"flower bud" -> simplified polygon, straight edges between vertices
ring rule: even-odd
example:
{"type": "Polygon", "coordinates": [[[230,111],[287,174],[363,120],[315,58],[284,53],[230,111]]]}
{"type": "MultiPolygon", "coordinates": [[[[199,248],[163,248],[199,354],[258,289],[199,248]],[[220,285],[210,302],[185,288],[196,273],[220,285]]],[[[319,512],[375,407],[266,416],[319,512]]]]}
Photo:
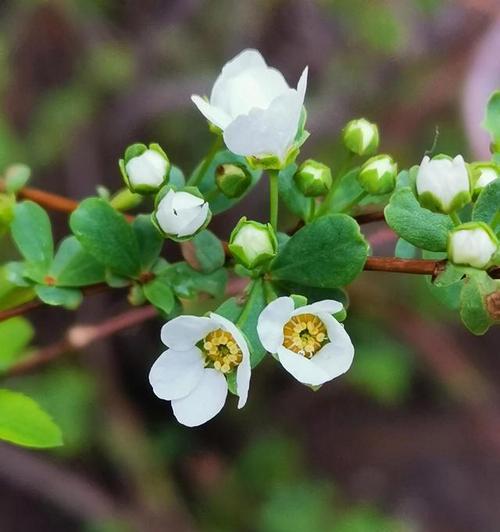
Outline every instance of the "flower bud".
{"type": "Polygon", "coordinates": [[[324,196],[332,186],[332,178],[330,168],[322,163],[309,159],[301,164],[294,176],[294,181],[301,192],[307,197],[311,197],[324,196]]]}
{"type": "Polygon", "coordinates": [[[470,189],[470,183],[467,168],[462,156],[458,155],[453,159],[443,155],[435,156],[432,160],[427,156],[424,157],[418,171],[416,178],[416,187],[419,201],[423,207],[436,212],[440,212],[448,214],[460,208],[471,201],[470,189]]]}
{"type": "Polygon", "coordinates": [[[216,184],[219,190],[228,198],[237,198],[244,194],[250,185],[252,180],[252,178],[248,171],[242,166],[235,164],[220,164],[216,170],[216,184]]]}
{"type": "Polygon", "coordinates": [[[483,269],[487,267],[498,249],[498,240],[489,226],[482,222],[469,222],[456,227],[449,235],[448,244],[448,259],[455,264],[471,266],[476,268],[483,269]]]}
{"type": "Polygon", "coordinates": [[[125,152],[124,159],[120,159],[119,166],[124,180],[128,188],[133,192],[144,194],[156,193],[167,182],[170,169],[170,163],[168,157],[159,145],[153,143],[146,147],[146,145],[137,143],[129,146],[125,152]]]}
{"type": "Polygon", "coordinates": [[[482,163],[473,163],[469,165],[473,193],[473,197],[477,197],[483,188],[487,186],[487,185],[500,177],[500,168],[496,164],[488,162],[482,163]]]}
{"type": "Polygon", "coordinates": [[[248,220],[244,216],[238,223],[231,234],[228,248],[237,261],[247,268],[250,269],[261,266],[272,259],[277,254],[277,240],[276,235],[271,225],[248,220]]]}
{"type": "Polygon", "coordinates": [[[397,173],[397,163],[388,155],[383,154],[371,158],[363,164],[358,175],[358,181],[363,189],[370,194],[375,195],[379,195],[389,193],[394,189],[397,173]]]}
{"type": "Polygon", "coordinates": [[[187,187],[180,191],[176,191],[169,187],[165,187],[156,198],[155,205],[155,209],[152,216],[153,221],[158,228],[165,236],[178,241],[189,239],[201,230],[207,226],[211,218],[211,214],[208,203],[204,199],[197,189],[193,187],[187,187]]]}
{"type": "Polygon", "coordinates": [[[359,119],[351,120],[345,127],[343,131],[343,140],[346,147],[352,152],[358,155],[370,155],[376,152],[379,144],[379,134],[377,125],[363,118],[359,119]]]}

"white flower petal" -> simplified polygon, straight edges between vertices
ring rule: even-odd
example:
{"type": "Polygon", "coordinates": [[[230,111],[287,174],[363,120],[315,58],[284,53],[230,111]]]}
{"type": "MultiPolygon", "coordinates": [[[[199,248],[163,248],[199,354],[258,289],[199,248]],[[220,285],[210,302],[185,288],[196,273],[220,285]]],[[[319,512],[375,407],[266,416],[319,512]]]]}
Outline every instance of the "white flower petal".
{"type": "Polygon", "coordinates": [[[243,356],[240,364],[237,369],[236,380],[237,393],[239,397],[238,408],[242,408],[245,404],[247,400],[251,375],[250,354],[248,346],[245,338],[241,331],[230,321],[223,317],[215,313],[211,313],[210,318],[221,326],[225,330],[231,334],[240,348],[243,356]]]}
{"type": "Polygon", "coordinates": [[[329,342],[321,348],[319,352],[315,354],[311,360],[314,364],[321,368],[329,376],[329,380],[345,373],[350,367],[352,363],[354,355],[354,347],[349,336],[342,325],[329,314],[320,314],[319,316],[327,328],[329,342]]]}
{"type": "Polygon", "coordinates": [[[202,377],[204,369],[204,361],[201,351],[196,346],[191,349],[186,351],[177,351],[169,349],[160,355],[151,368],[149,375],[149,381],[155,394],[160,398],[166,400],[179,399],[188,395],[197,385],[202,377]]]}
{"type": "Polygon", "coordinates": [[[174,192],[172,206],[174,210],[180,212],[184,210],[189,210],[195,207],[199,207],[204,203],[204,199],[192,194],[184,191],[174,192]]]}
{"type": "Polygon", "coordinates": [[[186,315],[184,315],[167,322],[161,329],[161,340],[166,346],[176,350],[183,351],[189,350],[212,330],[214,330],[217,326],[210,318],[186,315]]]}
{"type": "Polygon", "coordinates": [[[320,385],[330,380],[329,376],[321,367],[305,357],[285,348],[284,346],[280,346],[277,353],[280,362],[287,371],[300,382],[306,384],[315,386],[320,385]]]}
{"type": "Polygon", "coordinates": [[[294,309],[294,303],[291,297],[281,297],[276,299],[266,306],[259,316],[257,326],[257,332],[260,340],[264,348],[271,353],[276,353],[279,347],[283,344],[284,338],[283,328],[285,324],[290,318],[294,309]]]}
{"type": "Polygon", "coordinates": [[[140,185],[157,186],[161,185],[164,179],[167,168],[167,160],[155,150],[148,149],[138,156],[131,158],[125,166],[126,172],[132,185],[136,186],[140,185]]]}
{"type": "Polygon", "coordinates": [[[205,222],[207,218],[209,211],[209,206],[206,201],[202,206],[194,208],[193,211],[196,214],[187,222],[177,234],[181,238],[185,236],[191,235],[195,233],[205,222]]]}
{"type": "Polygon", "coordinates": [[[231,117],[225,112],[220,108],[216,107],[208,102],[198,95],[192,95],[191,99],[195,104],[199,110],[207,119],[218,127],[223,130],[231,121],[231,117]]]}
{"type": "Polygon", "coordinates": [[[189,427],[198,426],[208,421],[220,412],[225,403],[228,391],[226,380],[223,374],[213,369],[206,368],[203,372],[201,379],[193,391],[185,397],[171,401],[173,412],[176,418],[180,423],[189,427]]]}
{"type": "Polygon", "coordinates": [[[337,301],[333,300],[323,300],[312,304],[300,307],[294,310],[292,314],[294,316],[308,313],[316,315],[320,313],[337,314],[335,313],[341,312],[343,308],[343,304],[337,301]]]}
{"type": "Polygon", "coordinates": [[[469,265],[478,268],[484,268],[491,260],[497,249],[497,245],[483,228],[477,227],[478,228],[459,229],[452,232],[449,237],[450,241],[449,249],[450,251],[450,259],[457,264],[469,265]]]}

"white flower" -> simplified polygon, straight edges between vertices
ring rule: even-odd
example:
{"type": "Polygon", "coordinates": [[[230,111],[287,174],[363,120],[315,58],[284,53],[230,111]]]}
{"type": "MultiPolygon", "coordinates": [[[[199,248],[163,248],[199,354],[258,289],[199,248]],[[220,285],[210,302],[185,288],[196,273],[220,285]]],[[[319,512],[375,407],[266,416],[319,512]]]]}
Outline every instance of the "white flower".
{"type": "Polygon", "coordinates": [[[416,186],[419,199],[423,206],[435,211],[446,213],[452,212],[458,209],[470,201],[470,184],[467,169],[463,158],[460,154],[453,159],[438,157],[431,160],[428,156],[424,157],[419,168],[416,179],[416,186]]]}
{"type": "Polygon", "coordinates": [[[192,95],[192,100],[205,117],[222,130],[226,146],[234,153],[246,156],[257,156],[273,155],[283,160],[292,145],[297,132],[307,84],[307,67],[303,71],[296,89],[290,88],[283,76],[278,70],[267,66],[265,61],[257,50],[248,49],[243,51],[225,65],[213,86],[209,102],[196,95],[192,95]]]}
{"type": "Polygon", "coordinates": [[[185,191],[175,191],[170,189],[164,197],[160,199],[156,207],[154,214],[155,221],[163,233],[168,236],[180,239],[192,236],[200,229],[208,223],[211,215],[208,204],[203,198],[185,191]]]}
{"type": "Polygon", "coordinates": [[[212,313],[208,317],[180,316],[166,323],[161,330],[161,339],[168,348],[155,362],[150,371],[149,380],[154,392],[159,398],[171,401],[173,412],[179,422],[190,427],[201,425],[216,416],[224,406],[228,391],[226,376],[236,370],[236,391],[239,397],[238,408],[242,408],[247,400],[251,372],[249,350],[244,336],[234,324],[222,316],[212,313]]]}
{"type": "Polygon", "coordinates": [[[299,381],[309,385],[320,385],[346,372],[351,365],[354,354],[354,348],[350,339],[344,328],[332,315],[341,311],[343,307],[341,303],[331,300],[322,301],[294,309],[294,300],[290,297],[280,297],[273,301],[263,310],[258,319],[257,330],[260,341],[266,350],[276,355],[283,367],[299,381]]]}
{"type": "Polygon", "coordinates": [[[151,187],[156,189],[164,182],[168,167],[168,161],[159,153],[151,149],[148,149],[140,155],[132,158],[126,163],[125,167],[130,183],[134,189],[143,186],[151,187]]]}
{"type": "Polygon", "coordinates": [[[485,268],[492,259],[498,248],[498,240],[492,231],[486,224],[479,222],[470,222],[459,226],[450,233],[448,245],[448,255],[450,260],[455,264],[466,265],[478,268],[485,268]]]}

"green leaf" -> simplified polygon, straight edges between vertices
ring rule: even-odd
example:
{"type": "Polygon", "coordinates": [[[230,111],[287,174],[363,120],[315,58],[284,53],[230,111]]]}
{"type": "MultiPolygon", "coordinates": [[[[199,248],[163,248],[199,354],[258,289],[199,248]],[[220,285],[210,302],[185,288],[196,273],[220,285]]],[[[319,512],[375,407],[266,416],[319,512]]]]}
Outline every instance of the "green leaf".
{"type": "Polygon", "coordinates": [[[477,271],[474,275],[468,276],[461,291],[460,304],[460,315],[463,323],[473,334],[480,335],[484,334],[495,321],[489,312],[488,303],[488,298],[495,294],[500,297],[500,289],[495,281],[484,271],[477,271]]]}
{"type": "Polygon", "coordinates": [[[49,305],[56,306],[62,306],[68,309],[72,310],[78,307],[82,300],[82,294],[80,290],[76,289],[57,287],[55,286],[35,285],[35,291],[40,300],[49,305]]]}
{"type": "Polygon", "coordinates": [[[417,247],[433,251],[446,251],[449,231],[454,227],[451,219],[449,216],[432,212],[420,206],[410,188],[405,187],[395,192],[384,212],[387,223],[400,237],[417,247]]]}
{"type": "Polygon", "coordinates": [[[209,274],[205,274],[192,269],[185,261],[170,265],[160,276],[166,278],[177,296],[181,298],[193,298],[199,293],[206,293],[215,297],[224,293],[227,282],[227,272],[224,267],[209,274]]]}
{"type": "Polygon", "coordinates": [[[500,152],[500,90],[496,90],[491,96],[487,104],[485,117],[482,126],[490,133],[494,150],[495,152],[500,152]]]}
{"type": "Polygon", "coordinates": [[[30,323],[25,319],[21,317],[15,317],[0,323],[0,372],[4,371],[9,368],[12,364],[18,360],[21,355],[23,350],[29,343],[33,337],[34,331],[30,323]]]}
{"type": "MultiPolygon", "coordinates": [[[[250,185],[246,191],[239,197],[231,200],[222,194],[218,194],[215,198],[209,201],[211,210],[213,214],[218,214],[232,207],[248,194],[261,178],[262,171],[251,168],[244,157],[236,155],[228,150],[222,150],[217,153],[211,162],[206,171],[197,185],[200,192],[204,195],[216,189],[215,177],[216,169],[220,164],[236,164],[245,167],[251,176],[252,180],[250,185]]],[[[196,175],[203,164],[203,160],[194,171],[192,175],[196,175]]]]}
{"type": "Polygon", "coordinates": [[[37,403],[30,398],[20,393],[4,389],[0,389],[0,438],[13,443],[29,447],[44,448],[53,447],[62,445],[62,435],[60,430],[45,411],[41,409],[37,403]]]}
{"type": "Polygon", "coordinates": [[[500,236],[500,179],[496,179],[484,188],[479,195],[472,212],[472,220],[485,222],[495,230],[496,234],[500,236]]]}
{"type": "Polygon", "coordinates": [[[20,252],[27,261],[37,267],[42,271],[46,271],[50,265],[53,257],[53,242],[51,225],[50,220],[46,212],[40,206],[33,202],[29,201],[25,201],[16,205],[14,219],[11,225],[12,236],[20,252]]]}
{"type": "Polygon", "coordinates": [[[56,285],[62,287],[79,287],[98,283],[104,281],[105,273],[103,265],[99,262],[83,248],[81,244],[74,236],[70,236],[62,241],[57,251],[49,271],[48,275],[53,278],[56,285]]]}
{"type": "Polygon", "coordinates": [[[224,266],[225,260],[225,255],[223,246],[218,237],[208,230],[204,230],[199,233],[190,241],[183,244],[183,254],[186,260],[192,267],[205,273],[210,273],[224,266]]]}
{"type": "Polygon", "coordinates": [[[294,162],[279,172],[278,181],[280,201],[281,199],[290,211],[291,212],[303,220],[308,220],[311,215],[312,210],[315,203],[313,198],[307,198],[297,187],[293,178],[294,175],[297,169],[297,165],[294,162]]]}
{"type": "Polygon", "coordinates": [[[143,285],[143,291],[148,301],[168,315],[173,310],[175,302],[174,293],[167,278],[162,277],[158,277],[153,280],[143,285]]]}
{"type": "Polygon", "coordinates": [[[29,180],[31,175],[31,171],[30,167],[21,163],[17,163],[19,164],[14,164],[8,167],[5,173],[5,189],[7,193],[12,194],[17,193],[20,189],[24,187],[29,180]]]}
{"type": "Polygon", "coordinates": [[[35,292],[31,286],[24,284],[24,286],[19,286],[11,281],[7,272],[7,268],[4,266],[0,268],[0,310],[11,308],[31,300],[35,298],[35,292]]]}
{"type": "Polygon", "coordinates": [[[172,165],[170,170],[168,183],[171,185],[178,188],[183,188],[186,184],[185,176],[183,172],[178,166],[172,165]]]}
{"type": "Polygon", "coordinates": [[[70,222],[71,229],[84,248],[97,260],[119,275],[133,278],[139,275],[141,268],[141,258],[139,245],[133,229],[127,222],[123,215],[114,210],[107,202],[99,198],[90,198],[83,201],[75,212],[71,215],[70,222]]]}
{"type": "Polygon", "coordinates": [[[140,258],[142,269],[148,271],[159,256],[163,246],[164,240],[162,236],[156,228],[148,215],[138,215],[134,220],[132,224],[132,228],[135,234],[139,248],[140,258]]]}
{"type": "Polygon", "coordinates": [[[355,200],[363,193],[363,190],[359,183],[357,178],[359,173],[360,168],[358,167],[351,170],[347,173],[343,175],[338,183],[334,182],[333,186],[335,188],[332,196],[328,195],[325,202],[321,208],[321,212],[340,212],[350,207],[355,200]]]}
{"type": "Polygon", "coordinates": [[[327,288],[335,288],[347,285],[362,271],[368,252],[368,246],[355,220],[348,215],[340,214],[333,214],[319,218],[304,227],[294,234],[281,251],[272,265],[272,276],[273,280],[294,282],[300,285],[327,288]]]}
{"type": "Polygon", "coordinates": [[[395,256],[401,258],[410,259],[417,258],[418,254],[418,249],[412,244],[411,244],[402,238],[399,238],[396,244],[395,251],[395,256]]]}

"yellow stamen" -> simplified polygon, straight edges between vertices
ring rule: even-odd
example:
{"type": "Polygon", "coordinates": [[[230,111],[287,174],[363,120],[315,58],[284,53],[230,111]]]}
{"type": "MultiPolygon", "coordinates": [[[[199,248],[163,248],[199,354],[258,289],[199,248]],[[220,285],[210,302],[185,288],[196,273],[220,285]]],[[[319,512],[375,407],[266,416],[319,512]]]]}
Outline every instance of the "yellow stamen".
{"type": "Polygon", "coordinates": [[[327,332],[325,325],[317,316],[310,314],[301,314],[293,317],[283,327],[284,339],[283,346],[294,352],[302,355],[310,359],[317,353],[328,339],[327,332]]]}
{"type": "Polygon", "coordinates": [[[203,340],[203,348],[206,360],[206,364],[225,374],[230,372],[241,363],[243,355],[241,350],[231,334],[221,329],[217,329],[209,333],[203,340]]]}

